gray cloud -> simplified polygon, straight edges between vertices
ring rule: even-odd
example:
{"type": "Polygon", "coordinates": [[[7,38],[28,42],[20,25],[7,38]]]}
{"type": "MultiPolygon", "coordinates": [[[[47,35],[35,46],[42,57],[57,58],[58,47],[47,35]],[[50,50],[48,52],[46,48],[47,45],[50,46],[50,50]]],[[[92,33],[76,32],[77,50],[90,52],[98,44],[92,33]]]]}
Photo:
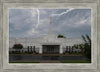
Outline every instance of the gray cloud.
{"type": "Polygon", "coordinates": [[[66,35],[64,36],[71,37],[81,37],[81,35],[88,34],[91,36],[91,9],[75,9],[71,10],[68,12],[66,12],[70,9],[38,9],[39,11],[39,22],[38,19],[38,14],[37,9],[10,9],[9,12],[9,29],[10,37],[24,37],[22,36],[27,37],[40,37],[48,33],[48,31],[50,20],[50,16],[54,14],[56,14],[56,15],[52,17],[52,20],[53,32],[58,35],[59,34],[66,35]],[[37,24],[37,29],[36,27],[37,24]],[[59,15],[60,14],[62,15],[59,15]],[[60,16],[57,16],[58,15],[60,16]]]}

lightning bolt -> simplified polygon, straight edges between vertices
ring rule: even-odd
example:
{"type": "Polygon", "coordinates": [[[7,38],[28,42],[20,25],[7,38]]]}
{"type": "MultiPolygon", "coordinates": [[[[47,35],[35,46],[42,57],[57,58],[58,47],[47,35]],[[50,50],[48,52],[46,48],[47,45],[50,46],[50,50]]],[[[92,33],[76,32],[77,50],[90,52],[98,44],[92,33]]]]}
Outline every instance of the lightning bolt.
{"type": "MultiPolygon", "coordinates": [[[[59,14],[53,14],[50,16],[60,16],[66,14],[71,11],[75,9],[73,8],[67,10],[66,11],[59,14]]],[[[37,8],[38,20],[38,21],[35,28],[37,28],[39,26],[40,14],[39,9],[37,8]]]]}
{"type": "Polygon", "coordinates": [[[38,27],[39,23],[40,16],[39,9],[37,9],[38,17],[38,22],[36,26],[36,29],[38,27]]]}
{"type": "Polygon", "coordinates": [[[73,8],[67,10],[66,11],[59,14],[52,14],[52,16],[60,16],[66,14],[71,11],[75,9],[73,8]]]}

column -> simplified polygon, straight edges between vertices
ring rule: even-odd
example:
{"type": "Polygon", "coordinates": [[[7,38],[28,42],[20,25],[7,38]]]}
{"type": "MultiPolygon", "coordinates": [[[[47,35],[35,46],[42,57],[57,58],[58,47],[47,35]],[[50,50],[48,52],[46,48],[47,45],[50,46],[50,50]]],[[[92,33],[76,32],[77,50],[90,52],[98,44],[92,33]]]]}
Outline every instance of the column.
{"type": "Polygon", "coordinates": [[[42,46],[40,46],[39,49],[39,54],[43,54],[42,53],[43,49],[42,51],[42,46]]]}
{"type": "Polygon", "coordinates": [[[63,49],[61,45],[60,46],[60,51],[59,51],[61,55],[63,53],[63,49]]]}

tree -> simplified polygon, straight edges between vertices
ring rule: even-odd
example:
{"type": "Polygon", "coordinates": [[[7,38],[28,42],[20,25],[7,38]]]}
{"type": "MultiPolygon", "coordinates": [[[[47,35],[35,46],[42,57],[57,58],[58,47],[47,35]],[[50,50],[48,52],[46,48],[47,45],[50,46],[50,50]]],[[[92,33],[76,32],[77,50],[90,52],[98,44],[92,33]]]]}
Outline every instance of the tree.
{"type": "Polygon", "coordinates": [[[66,37],[62,35],[59,35],[56,37],[61,38],[66,38],[66,37]]]}
{"type": "Polygon", "coordinates": [[[73,49],[74,47],[72,45],[72,52],[73,54],[73,49]]]}
{"type": "Polygon", "coordinates": [[[14,44],[13,48],[17,50],[17,51],[21,51],[19,50],[23,48],[23,45],[21,44],[14,44]]]}
{"type": "Polygon", "coordinates": [[[84,53],[84,44],[79,44],[79,48],[80,48],[82,53],[84,53]]]}
{"type": "Polygon", "coordinates": [[[29,52],[29,45],[28,47],[28,54],[29,52]]]}
{"type": "MultiPolygon", "coordinates": [[[[72,46],[74,47],[72,48],[78,49],[80,47],[78,46],[80,45],[76,44],[72,46]]],[[[75,52],[77,52],[76,50],[75,52]]]]}
{"type": "Polygon", "coordinates": [[[88,41],[87,44],[88,42],[91,46],[91,41],[90,37],[86,34],[86,37],[88,41]]]}
{"type": "Polygon", "coordinates": [[[23,45],[21,44],[14,44],[13,48],[16,49],[22,49],[23,47],[23,45]]]}
{"type": "Polygon", "coordinates": [[[90,59],[91,59],[91,39],[87,34],[84,36],[82,35],[83,40],[85,41],[84,48],[84,52],[86,56],[90,59]]]}
{"type": "Polygon", "coordinates": [[[78,49],[78,44],[75,44],[73,47],[77,49],[78,49]]]}
{"type": "Polygon", "coordinates": [[[85,43],[91,44],[91,39],[86,33],[85,37],[83,34],[82,37],[85,43]]]}
{"type": "Polygon", "coordinates": [[[83,54],[90,59],[91,59],[91,39],[86,33],[85,37],[83,34],[82,37],[84,41],[84,44],[75,44],[74,47],[75,48],[77,49],[80,48],[83,54]]]}
{"type": "Polygon", "coordinates": [[[87,42],[85,37],[86,36],[82,35],[83,40],[86,42],[87,42]]]}

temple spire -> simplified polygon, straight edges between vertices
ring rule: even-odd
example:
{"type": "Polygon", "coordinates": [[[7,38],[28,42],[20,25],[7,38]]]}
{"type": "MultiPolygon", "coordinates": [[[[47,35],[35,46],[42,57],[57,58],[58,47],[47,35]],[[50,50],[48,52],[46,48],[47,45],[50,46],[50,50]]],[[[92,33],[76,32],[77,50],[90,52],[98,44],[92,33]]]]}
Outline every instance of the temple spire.
{"type": "Polygon", "coordinates": [[[50,15],[50,23],[49,30],[49,34],[52,34],[52,17],[50,15]]]}
{"type": "Polygon", "coordinates": [[[52,17],[50,15],[50,24],[52,24],[52,17]]]}

